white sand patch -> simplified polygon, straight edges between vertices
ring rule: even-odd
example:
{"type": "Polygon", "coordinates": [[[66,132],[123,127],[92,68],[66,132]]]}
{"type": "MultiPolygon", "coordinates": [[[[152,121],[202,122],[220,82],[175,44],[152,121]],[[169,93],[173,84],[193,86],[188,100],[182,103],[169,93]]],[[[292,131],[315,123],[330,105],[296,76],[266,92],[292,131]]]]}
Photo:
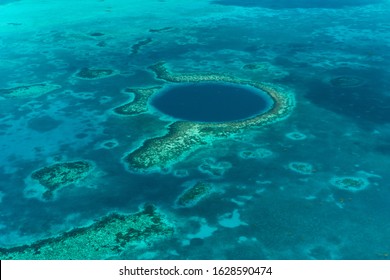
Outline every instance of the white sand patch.
{"type": "Polygon", "coordinates": [[[231,213],[226,213],[219,217],[218,223],[222,226],[228,228],[234,228],[243,225],[249,225],[246,223],[241,221],[240,219],[240,215],[237,208],[231,213]]]}
{"type": "Polygon", "coordinates": [[[193,217],[193,220],[195,220],[199,222],[200,223],[200,227],[198,231],[194,233],[191,233],[186,235],[186,239],[182,240],[182,246],[187,246],[190,244],[190,240],[194,238],[198,238],[203,239],[212,236],[213,234],[218,228],[213,226],[208,225],[207,220],[204,218],[197,217],[193,217]]]}
{"type": "Polygon", "coordinates": [[[258,241],[256,237],[252,237],[240,236],[238,239],[238,243],[242,244],[243,243],[257,242],[258,241]]]}

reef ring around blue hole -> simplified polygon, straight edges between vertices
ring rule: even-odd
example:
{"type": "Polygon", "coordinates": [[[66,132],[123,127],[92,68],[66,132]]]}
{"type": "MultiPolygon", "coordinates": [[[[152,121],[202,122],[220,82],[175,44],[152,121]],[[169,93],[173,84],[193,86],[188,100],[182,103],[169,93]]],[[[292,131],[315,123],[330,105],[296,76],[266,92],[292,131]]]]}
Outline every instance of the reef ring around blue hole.
{"type": "Polygon", "coordinates": [[[153,96],[150,101],[150,105],[162,114],[167,115],[176,119],[194,122],[227,122],[243,120],[262,114],[270,110],[274,103],[273,99],[265,92],[250,86],[231,83],[213,82],[200,82],[198,83],[185,83],[178,85],[169,85],[153,96]]]}

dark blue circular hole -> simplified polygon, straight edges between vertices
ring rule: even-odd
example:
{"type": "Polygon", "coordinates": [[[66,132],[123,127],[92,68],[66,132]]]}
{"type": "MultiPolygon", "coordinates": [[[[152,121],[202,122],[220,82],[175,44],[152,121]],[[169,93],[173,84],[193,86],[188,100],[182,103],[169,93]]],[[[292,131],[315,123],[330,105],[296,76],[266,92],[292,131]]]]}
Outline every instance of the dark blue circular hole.
{"type": "Polygon", "coordinates": [[[249,86],[243,85],[224,83],[209,83],[191,83],[169,86],[154,96],[151,101],[151,105],[159,111],[174,118],[184,120],[198,122],[226,122],[246,119],[263,113],[272,108],[273,102],[272,98],[265,92],[249,86]]]}

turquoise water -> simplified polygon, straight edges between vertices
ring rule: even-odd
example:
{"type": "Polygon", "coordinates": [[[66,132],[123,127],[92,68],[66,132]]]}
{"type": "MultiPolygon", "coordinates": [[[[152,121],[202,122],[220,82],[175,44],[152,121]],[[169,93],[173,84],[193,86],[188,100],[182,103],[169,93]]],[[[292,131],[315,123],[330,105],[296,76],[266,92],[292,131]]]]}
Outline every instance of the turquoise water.
{"type": "Polygon", "coordinates": [[[326,1],[322,0],[291,0],[281,0],[277,1],[267,0],[214,0],[213,2],[218,4],[227,5],[231,5],[247,7],[260,7],[274,9],[299,8],[309,9],[310,8],[322,8],[341,9],[350,6],[363,6],[382,2],[379,0],[330,0],[326,1]]]}
{"type": "Polygon", "coordinates": [[[245,119],[263,113],[271,108],[273,101],[264,93],[258,90],[252,89],[249,87],[241,87],[234,85],[211,83],[201,83],[197,84],[182,85],[169,88],[158,94],[151,100],[151,105],[164,114],[168,115],[180,120],[185,120],[199,122],[226,122],[245,119]]]}
{"type": "MultiPolygon", "coordinates": [[[[55,1],[22,0],[18,1],[1,1],[0,10],[0,143],[1,155],[0,178],[0,248],[10,248],[40,242],[78,228],[89,226],[109,213],[135,213],[146,203],[154,204],[174,227],[174,234],[141,245],[131,244],[116,254],[100,258],[126,259],[388,259],[390,252],[390,90],[390,47],[390,1],[303,1],[154,0],[146,1],[113,0],[55,1]],[[151,110],[129,116],[114,114],[113,109],[136,98],[127,88],[147,88],[168,85],[148,67],[164,60],[172,73],[214,73],[262,83],[295,94],[296,106],[287,118],[265,126],[251,127],[190,151],[165,168],[149,170],[141,173],[126,166],[123,161],[124,156],[140,147],[145,141],[166,135],[172,120],[151,110]],[[43,199],[41,186],[30,177],[34,171],[52,164],[79,160],[92,162],[95,170],[86,177],[55,190],[52,199],[43,199]],[[177,207],[177,200],[184,190],[196,182],[208,182],[213,191],[190,207],[177,207]],[[98,79],[84,79],[77,76],[81,69],[111,69],[114,73],[98,79]],[[40,84],[56,85],[47,94],[38,85],[34,93],[12,96],[11,89],[40,84]],[[339,186],[342,179],[350,185],[339,186]]],[[[70,254],[66,258],[78,258],[70,254]]]]}

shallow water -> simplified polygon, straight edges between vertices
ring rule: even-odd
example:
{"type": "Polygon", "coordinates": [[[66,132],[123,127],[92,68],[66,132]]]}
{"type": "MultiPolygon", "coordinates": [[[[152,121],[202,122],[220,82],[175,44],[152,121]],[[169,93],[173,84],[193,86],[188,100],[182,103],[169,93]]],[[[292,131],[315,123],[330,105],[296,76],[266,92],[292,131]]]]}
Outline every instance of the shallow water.
{"type": "MultiPolygon", "coordinates": [[[[87,227],[111,213],[135,213],[146,203],[155,205],[175,231],[169,235],[139,239],[110,254],[95,255],[95,258],[132,259],[389,259],[390,218],[389,211],[390,187],[390,87],[389,58],[390,48],[389,1],[276,1],[245,1],[205,0],[127,1],[48,1],[2,1],[0,32],[0,136],[1,162],[0,173],[0,248],[10,248],[45,241],[76,228],[87,227]],[[254,81],[294,95],[296,104],[288,117],[265,126],[249,127],[239,132],[215,139],[204,132],[202,145],[179,155],[167,166],[140,172],[125,163],[126,155],[167,135],[174,120],[144,106],[128,115],[115,114],[114,108],[143,98],[130,90],[178,85],[175,81],[164,80],[149,67],[164,60],[169,73],[187,75],[210,74],[235,76],[240,81],[254,81]],[[44,196],[45,190],[31,174],[53,164],[81,160],[91,163],[93,172],[53,191],[51,197],[44,196]],[[200,182],[206,183],[204,196],[183,206],[178,203],[185,192],[200,182]],[[92,77],[101,69],[102,77],[92,77]]],[[[85,258],[86,254],[74,255],[65,252],[61,257],[42,254],[26,258],[85,258]]]]}

